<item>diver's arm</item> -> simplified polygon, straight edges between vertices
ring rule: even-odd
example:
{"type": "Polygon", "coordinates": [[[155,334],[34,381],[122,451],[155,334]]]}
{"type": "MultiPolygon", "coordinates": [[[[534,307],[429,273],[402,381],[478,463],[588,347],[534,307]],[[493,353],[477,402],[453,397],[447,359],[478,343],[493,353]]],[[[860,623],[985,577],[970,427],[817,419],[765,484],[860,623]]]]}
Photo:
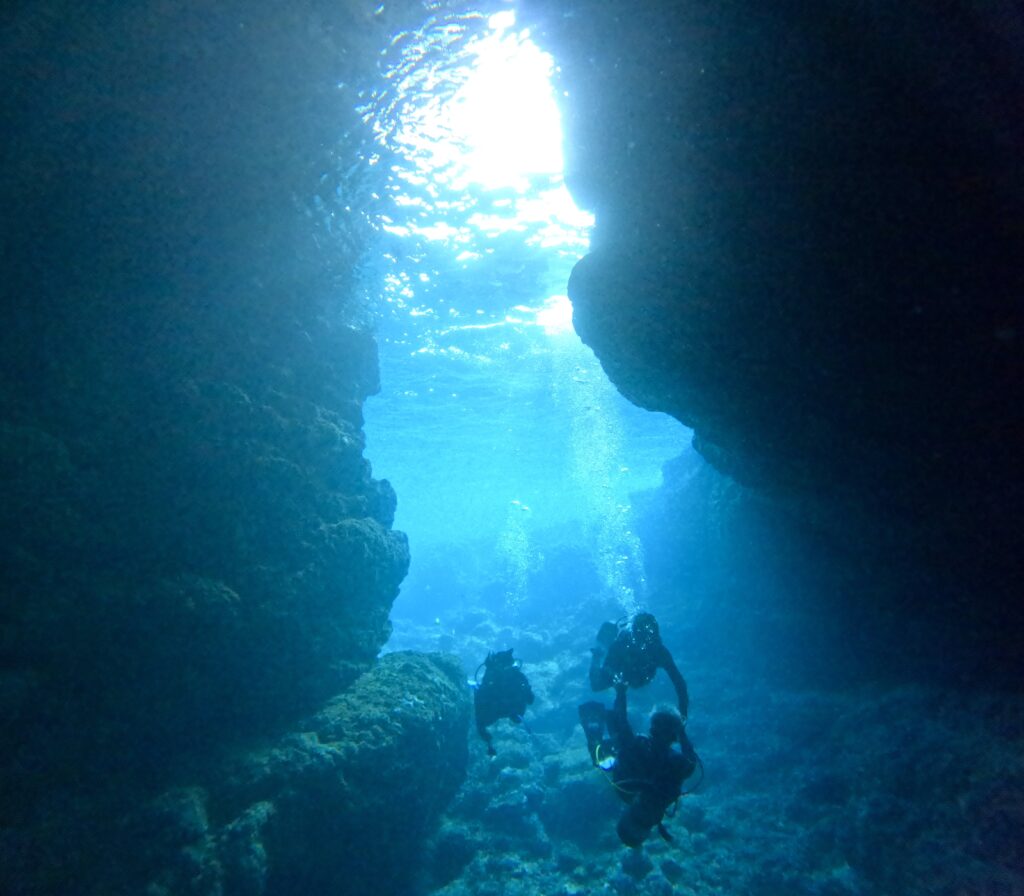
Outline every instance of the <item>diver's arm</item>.
{"type": "Polygon", "coordinates": [[[662,645],[662,654],[659,663],[666,671],[675,689],[680,713],[685,724],[688,713],[688,691],[686,683],[667,648],[662,645]]]}

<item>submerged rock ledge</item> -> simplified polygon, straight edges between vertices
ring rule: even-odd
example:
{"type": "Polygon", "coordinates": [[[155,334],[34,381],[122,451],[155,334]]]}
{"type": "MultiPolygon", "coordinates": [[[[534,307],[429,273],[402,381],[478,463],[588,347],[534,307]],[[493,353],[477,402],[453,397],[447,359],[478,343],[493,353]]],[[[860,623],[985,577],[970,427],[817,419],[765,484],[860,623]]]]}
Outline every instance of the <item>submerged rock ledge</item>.
{"type": "Polygon", "coordinates": [[[464,780],[468,759],[469,694],[461,664],[453,657],[407,653],[389,654],[347,690],[271,748],[250,753],[228,763],[206,786],[169,791],[133,818],[131,824],[148,850],[142,870],[150,896],[191,894],[251,896],[308,892],[344,894],[348,896],[409,892],[416,879],[419,857],[434,822],[464,780]]]}

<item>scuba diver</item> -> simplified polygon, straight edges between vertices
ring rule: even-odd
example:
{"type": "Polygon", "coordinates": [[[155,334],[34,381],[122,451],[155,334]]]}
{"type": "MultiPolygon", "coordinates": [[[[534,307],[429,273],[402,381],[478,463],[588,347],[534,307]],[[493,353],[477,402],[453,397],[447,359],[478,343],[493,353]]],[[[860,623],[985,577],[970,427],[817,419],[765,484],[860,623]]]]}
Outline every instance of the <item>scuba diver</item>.
{"type": "Polygon", "coordinates": [[[658,668],[664,668],[675,689],[679,711],[684,727],[688,713],[688,693],[686,683],[668,650],[661,641],[658,623],[652,614],[643,612],[635,615],[631,621],[618,623],[606,622],[602,624],[597,637],[598,646],[591,649],[592,656],[589,673],[592,690],[599,691],[621,684],[635,688],[644,686],[653,679],[658,668]]]}
{"type": "Polygon", "coordinates": [[[648,735],[635,735],[628,720],[625,682],[615,684],[616,696],[612,710],[608,712],[602,703],[594,701],[579,705],[579,717],[585,733],[591,758],[595,766],[610,774],[611,781],[622,799],[628,804],[617,825],[617,832],[623,845],[638,849],[655,826],[666,842],[673,839],[662,822],[666,812],[683,794],[682,785],[701,763],[686,734],[683,721],[673,709],[662,709],[652,713],[648,735]]]}
{"type": "Polygon", "coordinates": [[[535,700],[527,678],[512,656],[513,649],[496,653],[489,653],[486,659],[477,670],[476,677],[480,672],[480,668],[485,668],[483,680],[475,683],[474,703],[477,731],[487,745],[488,756],[494,757],[496,753],[493,747],[491,735],[487,727],[502,718],[507,718],[516,723],[521,723],[526,707],[535,700]]]}

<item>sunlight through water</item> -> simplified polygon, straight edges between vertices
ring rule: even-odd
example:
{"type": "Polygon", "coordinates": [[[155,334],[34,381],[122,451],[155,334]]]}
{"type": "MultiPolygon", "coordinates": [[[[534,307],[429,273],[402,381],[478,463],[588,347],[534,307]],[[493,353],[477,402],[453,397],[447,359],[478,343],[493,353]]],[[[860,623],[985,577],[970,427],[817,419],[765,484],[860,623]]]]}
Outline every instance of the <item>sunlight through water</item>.
{"type": "Polygon", "coordinates": [[[468,153],[462,157],[465,180],[491,188],[511,187],[522,193],[530,190],[529,175],[538,173],[560,174],[562,169],[560,116],[551,89],[552,59],[529,41],[526,32],[516,33],[511,30],[515,17],[512,11],[493,15],[489,21],[492,32],[473,46],[474,60],[469,78],[446,109],[453,138],[468,147],[468,153]]]}
{"type": "MultiPolygon", "coordinates": [[[[593,216],[577,208],[563,181],[562,135],[560,116],[552,86],[553,60],[530,40],[528,29],[516,30],[513,10],[490,16],[487,33],[469,40],[462,50],[463,64],[451,80],[459,84],[453,92],[439,93],[418,104],[404,103],[393,131],[387,135],[388,144],[408,161],[408,166],[392,169],[407,194],[394,196],[396,203],[415,213],[403,222],[385,222],[385,230],[398,235],[414,234],[461,247],[462,261],[478,256],[477,235],[496,236],[511,230],[527,233],[527,242],[548,247],[563,246],[584,250],[593,216]],[[469,212],[458,224],[450,213],[469,212]]],[[[422,83],[422,77],[400,65],[390,75],[400,93],[422,83]]]]}
{"type": "Polygon", "coordinates": [[[628,611],[645,588],[640,546],[633,531],[630,494],[659,484],[661,463],[680,449],[683,429],[672,419],[635,408],[620,395],[572,328],[573,309],[565,290],[572,268],[587,251],[593,216],[577,208],[564,183],[561,121],[553,81],[558,82],[554,64],[508,10],[488,17],[432,18],[419,29],[396,35],[381,67],[386,86],[369,109],[388,176],[383,198],[391,202],[381,220],[384,305],[378,328],[383,393],[365,406],[368,449],[376,474],[389,478],[400,496],[395,524],[408,533],[414,560],[402,594],[427,599],[429,562],[466,551],[460,569],[500,568],[505,605],[511,613],[525,606],[530,578],[545,552],[562,542],[588,546],[608,597],[628,611]]]}

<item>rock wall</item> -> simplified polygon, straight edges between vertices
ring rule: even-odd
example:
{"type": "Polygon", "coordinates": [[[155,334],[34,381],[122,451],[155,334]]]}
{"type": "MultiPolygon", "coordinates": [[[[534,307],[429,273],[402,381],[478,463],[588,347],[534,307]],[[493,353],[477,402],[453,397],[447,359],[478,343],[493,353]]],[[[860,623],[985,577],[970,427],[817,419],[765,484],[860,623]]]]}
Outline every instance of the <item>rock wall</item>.
{"type": "Polygon", "coordinates": [[[965,603],[961,584],[907,557],[881,561],[875,552],[837,544],[804,526],[794,525],[791,510],[717,472],[691,449],[665,466],[662,487],[633,497],[637,532],[643,546],[647,588],[645,602],[664,628],[685,638],[688,662],[695,668],[727,669],[741,680],[785,688],[839,689],[920,682],[947,688],[967,683],[1018,687],[1013,656],[1004,655],[990,628],[991,610],[965,603]]]}
{"type": "MultiPolygon", "coordinates": [[[[982,627],[999,641],[1022,626],[1015,595],[1021,586],[1020,461],[1024,398],[1021,303],[1024,286],[1024,178],[1019,160],[1024,123],[1015,104],[1024,86],[1024,20],[1017,4],[889,3],[759,4],[737,1],[680,3],[526,5],[526,16],[561,67],[569,186],[598,219],[590,253],[574,270],[569,286],[578,330],[625,396],[645,407],[668,412],[695,429],[696,447],[720,470],[767,493],[837,544],[885,560],[910,558],[967,584],[967,592],[938,610],[952,619],[970,605],[986,605],[982,627]]],[[[1008,658],[1020,650],[1013,638],[999,649],[1008,658]]]]}
{"type": "MultiPolygon", "coordinates": [[[[371,136],[356,109],[363,80],[374,75],[379,49],[404,15],[423,16],[416,4],[309,3],[248,3],[39,4],[5,9],[0,22],[0,73],[8,87],[0,102],[7,135],[0,175],[3,323],[0,329],[0,715],[0,890],[32,894],[130,890],[118,871],[151,844],[123,839],[124,814],[166,788],[208,778],[212,761],[259,738],[276,737],[368,671],[389,634],[388,612],[409,564],[406,538],[392,529],[396,495],[363,458],[362,403],[378,389],[377,349],[366,326],[357,267],[370,242],[373,186],[366,175],[371,136]]],[[[453,785],[443,776],[430,776],[404,824],[418,830],[453,785]]],[[[271,857],[267,893],[288,870],[294,850],[252,846],[271,857]]],[[[349,789],[377,792],[379,781],[360,777],[349,789]]],[[[315,869],[317,843],[308,842],[301,863],[315,869]]],[[[205,796],[187,799],[201,815],[216,783],[205,796]]],[[[382,775],[400,756],[378,755],[382,775]]]]}

